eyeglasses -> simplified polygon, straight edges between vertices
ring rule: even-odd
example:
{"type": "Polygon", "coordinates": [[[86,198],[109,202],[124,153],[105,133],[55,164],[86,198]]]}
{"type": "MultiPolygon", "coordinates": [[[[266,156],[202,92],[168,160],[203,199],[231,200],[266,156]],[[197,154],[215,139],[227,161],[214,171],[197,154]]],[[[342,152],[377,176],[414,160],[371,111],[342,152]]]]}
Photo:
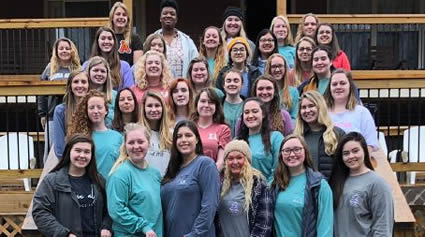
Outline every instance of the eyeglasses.
{"type": "Polygon", "coordinates": [[[274,39],[260,39],[259,41],[263,43],[267,43],[266,42],[270,43],[274,43],[274,39]]]}
{"type": "Polygon", "coordinates": [[[231,52],[234,53],[244,53],[246,51],[245,48],[232,48],[231,52]]]}
{"type": "Polygon", "coordinates": [[[276,65],[271,65],[271,69],[274,70],[280,69],[281,70],[286,66],[282,64],[274,64],[276,65]]]}
{"type": "Polygon", "coordinates": [[[305,51],[309,52],[312,51],[312,48],[308,47],[301,47],[297,50],[300,51],[305,51]]]}
{"type": "Polygon", "coordinates": [[[281,150],[281,151],[284,157],[285,156],[288,156],[292,153],[290,152],[294,152],[295,156],[296,155],[302,154],[301,153],[303,149],[303,147],[296,147],[292,148],[285,148],[281,150]]]}

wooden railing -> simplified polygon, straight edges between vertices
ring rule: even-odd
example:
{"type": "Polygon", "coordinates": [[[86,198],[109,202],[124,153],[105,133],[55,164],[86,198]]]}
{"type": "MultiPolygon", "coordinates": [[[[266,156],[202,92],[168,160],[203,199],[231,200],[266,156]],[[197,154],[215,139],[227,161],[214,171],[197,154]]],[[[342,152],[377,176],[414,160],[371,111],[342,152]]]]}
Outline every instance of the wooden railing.
{"type": "MultiPolygon", "coordinates": [[[[317,14],[321,22],[326,22],[332,24],[425,24],[425,14],[317,14]]],[[[299,24],[300,20],[303,15],[299,14],[288,14],[287,16],[290,24],[299,24]]]]}
{"type": "Polygon", "coordinates": [[[30,19],[0,19],[0,29],[29,29],[50,28],[63,28],[86,27],[97,27],[104,26],[108,23],[108,18],[104,17],[100,18],[52,18],[30,19]]]}

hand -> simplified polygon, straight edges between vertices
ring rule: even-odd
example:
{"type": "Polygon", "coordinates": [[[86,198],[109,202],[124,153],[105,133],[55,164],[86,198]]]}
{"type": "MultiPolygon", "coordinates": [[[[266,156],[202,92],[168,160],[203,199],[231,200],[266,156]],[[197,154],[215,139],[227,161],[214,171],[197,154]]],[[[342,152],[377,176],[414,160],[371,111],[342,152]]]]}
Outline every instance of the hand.
{"type": "Polygon", "coordinates": [[[150,230],[146,232],[146,237],[156,237],[157,236],[155,232],[152,230],[150,230]]]}
{"type": "Polygon", "coordinates": [[[75,234],[71,233],[67,236],[70,237],[77,237],[75,234]]]}
{"type": "Polygon", "coordinates": [[[101,232],[101,237],[111,237],[112,235],[112,234],[109,230],[105,229],[102,229],[101,232]]]}
{"type": "Polygon", "coordinates": [[[43,130],[45,129],[46,119],[46,117],[41,117],[40,120],[43,130]]]}

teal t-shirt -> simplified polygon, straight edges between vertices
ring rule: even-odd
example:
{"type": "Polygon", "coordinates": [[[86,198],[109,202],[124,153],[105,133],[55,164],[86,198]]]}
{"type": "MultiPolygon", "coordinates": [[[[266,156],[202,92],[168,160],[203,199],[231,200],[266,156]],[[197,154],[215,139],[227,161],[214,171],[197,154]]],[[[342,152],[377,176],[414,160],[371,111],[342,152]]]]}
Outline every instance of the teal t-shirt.
{"type": "Polygon", "coordinates": [[[219,97],[220,101],[222,101],[224,97],[224,93],[219,89],[214,87],[215,88],[213,88],[218,97],[219,97]]]}
{"type": "Polygon", "coordinates": [[[120,148],[123,141],[123,136],[118,132],[114,130],[109,129],[105,131],[92,131],[92,137],[94,141],[95,145],[95,152],[97,169],[100,174],[106,179],[107,179],[110,171],[113,165],[119,156],[120,152],[120,148]]]}
{"type": "Polygon", "coordinates": [[[213,78],[213,75],[215,66],[215,62],[214,58],[209,58],[207,59],[208,63],[208,67],[210,78],[210,80],[215,80],[215,78],[213,78]]]}
{"type": "Polygon", "coordinates": [[[272,181],[275,169],[278,163],[278,160],[280,149],[281,144],[284,138],[281,132],[275,131],[271,131],[270,136],[271,150],[267,154],[264,150],[264,143],[263,145],[261,134],[259,133],[249,136],[248,140],[252,155],[252,166],[261,172],[265,176],[269,183],[272,181]]]}
{"type": "Polygon", "coordinates": [[[279,53],[284,57],[287,63],[289,68],[294,68],[295,64],[295,47],[291,45],[287,45],[285,46],[279,46],[278,49],[279,53]]]}
{"type": "Polygon", "coordinates": [[[282,93],[283,93],[281,89],[279,90],[280,106],[282,108],[283,108],[288,111],[291,116],[292,121],[295,125],[296,116],[297,118],[298,109],[299,97],[299,93],[296,87],[289,86],[288,88],[290,96],[292,100],[292,107],[288,109],[284,104],[282,100],[282,93]]]}
{"type": "Polygon", "coordinates": [[[325,92],[328,86],[330,79],[328,78],[322,78],[324,79],[319,79],[318,84],[318,92],[323,95],[324,95],[325,92]]]}
{"type": "Polygon", "coordinates": [[[110,177],[107,182],[108,208],[109,213],[113,221],[112,228],[115,236],[143,236],[147,231],[152,230],[159,236],[163,236],[163,218],[160,194],[160,185],[161,177],[158,170],[150,166],[144,169],[141,169],[135,166],[129,160],[125,160],[110,177]]]}
{"type": "MultiPolygon", "coordinates": [[[[274,216],[275,216],[274,223],[277,237],[285,237],[302,236],[302,218],[304,206],[304,197],[306,181],[306,173],[301,174],[296,176],[292,176],[290,180],[289,185],[284,191],[280,191],[277,196],[275,205],[274,216]]],[[[317,229],[317,237],[333,237],[333,201],[332,192],[327,182],[322,178],[318,198],[318,206],[317,229]]]]}
{"type": "Polygon", "coordinates": [[[231,129],[232,134],[232,138],[235,137],[235,129],[236,123],[238,119],[242,113],[243,105],[243,101],[240,103],[236,104],[232,104],[226,101],[224,101],[223,106],[223,110],[225,118],[225,120],[230,127],[231,129]]]}
{"type": "Polygon", "coordinates": [[[109,128],[113,127],[112,126],[112,121],[114,117],[115,100],[116,100],[117,93],[114,89],[112,92],[112,99],[111,103],[108,103],[108,113],[105,119],[105,125],[109,128]]]}

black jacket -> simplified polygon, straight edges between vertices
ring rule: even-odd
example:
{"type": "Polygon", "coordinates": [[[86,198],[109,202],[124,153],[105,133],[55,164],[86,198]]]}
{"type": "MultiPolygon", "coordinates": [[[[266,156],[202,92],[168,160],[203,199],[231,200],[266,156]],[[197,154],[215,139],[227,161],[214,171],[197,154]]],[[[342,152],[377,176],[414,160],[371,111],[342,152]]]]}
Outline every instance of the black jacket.
{"type": "MultiPolygon", "coordinates": [[[[248,70],[248,93],[251,93],[251,88],[253,83],[258,77],[262,75],[262,74],[258,68],[254,66],[248,64],[247,66],[248,70]]],[[[221,69],[217,77],[216,82],[216,88],[220,89],[224,94],[226,94],[223,87],[224,79],[224,74],[233,67],[231,66],[233,65],[227,65],[221,69]]]]}

